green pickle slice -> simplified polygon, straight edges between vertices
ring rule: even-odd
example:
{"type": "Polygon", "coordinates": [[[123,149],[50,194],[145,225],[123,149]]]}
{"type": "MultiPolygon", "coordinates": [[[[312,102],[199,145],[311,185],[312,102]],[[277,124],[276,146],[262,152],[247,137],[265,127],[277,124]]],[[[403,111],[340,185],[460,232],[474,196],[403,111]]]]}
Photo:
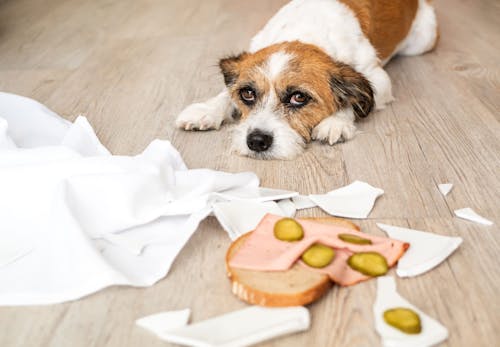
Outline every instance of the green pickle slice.
{"type": "Polygon", "coordinates": [[[369,276],[380,276],[386,274],[388,270],[388,265],[386,259],[381,254],[374,252],[359,252],[361,253],[356,253],[349,257],[347,262],[350,267],[355,270],[369,276]]]}
{"type": "Polygon", "coordinates": [[[407,308],[399,308],[395,308],[387,310],[383,313],[383,317],[385,322],[395,328],[407,334],[418,334],[422,331],[420,318],[418,314],[412,310],[407,308]]]}
{"type": "Polygon", "coordinates": [[[304,232],[302,226],[295,220],[291,218],[283,218],[276,222],[274,226],[274,236],[278,239],[284,241],[297,241],[301,240],[304,236],[304,232]]]}
{"type": "Polygon", "coordinates": [[[335,251],[331,248],[327,246],[320,244],[315,244],[310,247],[302,254],[301,259],[308,265],[315,268],[322,268],[330,264],[333,260],[335,255],[335,251]]]}
{"type": "Polygon", "coordinates": [[[371,245],[372,243],[372,241],[368,239],[366,239],[356,235],[344,233],[345,234],[339,234],[338,237],[341,240],[345,242],[362,245],[371,245]]]}

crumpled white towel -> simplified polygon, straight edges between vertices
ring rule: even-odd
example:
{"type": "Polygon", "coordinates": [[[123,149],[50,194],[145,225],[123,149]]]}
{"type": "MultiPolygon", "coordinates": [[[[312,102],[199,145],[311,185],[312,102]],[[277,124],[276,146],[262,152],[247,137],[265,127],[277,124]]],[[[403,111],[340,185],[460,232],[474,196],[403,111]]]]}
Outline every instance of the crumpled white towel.
{"type": "Polygon", "coordinates": [[[98,140],[86,118],[80,117],[73,123],[67,122],[34,100],[6,93],[0,93],[0,243],[7,239],[13,245],[0,256],[0,305],[50,304],[79,298],[111,285],[150,286],[165,276],[176,256],[204,218],[210,213],[213,193],[221,193],[229,189],[258,187],[260,180],[252,173],[231,174],[204,169],[188,170],[179,154],[168,141],[155,140],[138,156],[112,156],[98,140]],[[23,253],[11,254],[16,247],[23,253]]]}

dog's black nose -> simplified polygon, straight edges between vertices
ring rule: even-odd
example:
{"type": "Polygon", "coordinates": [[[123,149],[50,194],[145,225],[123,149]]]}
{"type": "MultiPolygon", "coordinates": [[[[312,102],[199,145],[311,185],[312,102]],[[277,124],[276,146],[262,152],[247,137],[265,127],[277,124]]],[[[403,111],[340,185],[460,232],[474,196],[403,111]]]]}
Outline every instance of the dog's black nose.
{"type": "Polygon", "coordinates": [[[271,146],[273,142],[273,138],[271,134],[264,133],[258,130],[254,130],[254,131],[247,135],[247,144],[248,148],[254,151],[258,152],[262,152],[268,150],[271,146]]]}

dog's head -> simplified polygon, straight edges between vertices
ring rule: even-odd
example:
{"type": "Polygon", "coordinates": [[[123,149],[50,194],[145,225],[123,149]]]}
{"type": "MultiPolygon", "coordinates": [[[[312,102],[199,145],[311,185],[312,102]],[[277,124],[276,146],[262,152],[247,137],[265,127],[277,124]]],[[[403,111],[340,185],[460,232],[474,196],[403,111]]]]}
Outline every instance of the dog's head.
{"type": "Polygon", "coordinates": [[[374,105],[373,92],[369,82],[359,73],[349,66],[335,61],[323,51],[314,45],[304,44],[296,41],[272,45],[254,53],[246,53],[222,59],[219,64],[227,87],[241,120],[235,131],[233,142],[236,151],[243,155],[264,159],[278,158],[283,159],[293,158],[302,151],[306,143],[310,142],[312,129],[327,117],[344,108],[352,107],[356,117],[367,117],[374,105]]]}

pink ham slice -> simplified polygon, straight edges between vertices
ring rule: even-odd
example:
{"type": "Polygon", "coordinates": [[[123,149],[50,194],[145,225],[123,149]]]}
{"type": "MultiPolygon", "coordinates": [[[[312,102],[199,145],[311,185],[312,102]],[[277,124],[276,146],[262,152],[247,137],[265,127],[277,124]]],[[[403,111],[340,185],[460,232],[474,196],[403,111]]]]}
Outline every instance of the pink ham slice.
{"type": "Polygon", "coordinates": [[[300,263],[314,271],[319,271],[328,275],[332,281],[344,286],[351,285],[370,278],[370,277],[348,267],[347,260],[351,254],[362,252],[377,252],[385,257],[389,266],[392,267],[404,253],[410,244],[388,238],[365,234],[351,229],[301,219],[297,219],[304,229],[304,238],[296,242],[281,241],[275,237],[273,231],[275,223],[283,217],[267,214],[228,263],[231,267],[259,271],[286,271],[301,257],[302,253],[314,243],[324,244],[335,249],[336,253],[335,257],[331,264],[321,269],[312,268],[300,261],[300,263]],[[372,245],[360,245],[344,242],[337,237],[342,233],[347,233],[359,236],[372,241],[372,245]]]}

